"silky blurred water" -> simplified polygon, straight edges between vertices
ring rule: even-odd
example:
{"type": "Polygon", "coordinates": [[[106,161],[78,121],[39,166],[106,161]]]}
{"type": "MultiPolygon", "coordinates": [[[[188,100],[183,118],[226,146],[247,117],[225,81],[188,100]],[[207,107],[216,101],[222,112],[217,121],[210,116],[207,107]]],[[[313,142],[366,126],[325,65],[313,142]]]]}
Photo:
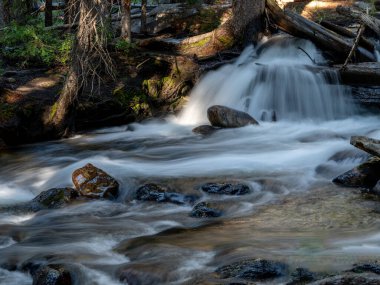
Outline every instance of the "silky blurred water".
{"type": "Polygon", "coordinates": [[[75,264],[82,273],[77,284],[122,284],[118,274],[125,268],[140,273],[144,281],[154,276],[156,284],[185,284],[197,276],[211,272],[219,265],[243,257],[259,257],[283,260],[292,266],[307,266],[316,271],[345,269],[358,260],[373,259],[380,256],[378,215],[375,203],[364,200],[355,190],[339,188],[331,183],[332,178],[364,161],[368,155],[349,145],[351,135],[364,135],[380,139],[379,118],[365,113],[351,103],[349,89],[338,84],[339,78],[334,74],[316,73],[316,66],[325,62],[319,52],[309,41],[281,37],[272,39],[256,48],[247,48],[236,62],[209,73],[196,86],[184,111],[176,117],[167,118],[165,122],[153,122],[97,130],[64,140],[25,146],[0,156],[0,206],[4,207],[0,214],[0,266],[0,284],[32,284],[31,276],[21,271],[22,265],[29,261],[75,264]],[[15,212],[9,206],[28,201],[40,192],[50,188],[72,186],[71,172],[87,163],[91,163],[107,172],[121,183],[120,195],[117,201],[94,201],[76,204],[60,209],[35,213],[15,212]],[[133,194],[139,186],[150,181],[169,186],[176,192],[199,195],[201,200],[216,203],[225,212],[222,218],[200,220],[189,217],[190,205],[159,204],[135,201],[133,194]],[[206,110],[213,104],[226,105],[249,113],[260,121],[260,125],[234,129],[224,129],[205,137],[192,133],[192,128],[207,121],[206,110]],[[251,194],[239,197],[207,195],[198,189],[203,183],[233,181],[247,184],[251,189],[251,194]],[[277,122],[270,120],[273,113],[277,122]],[[6,270],[17,267],[16,271],[6,270]]]}

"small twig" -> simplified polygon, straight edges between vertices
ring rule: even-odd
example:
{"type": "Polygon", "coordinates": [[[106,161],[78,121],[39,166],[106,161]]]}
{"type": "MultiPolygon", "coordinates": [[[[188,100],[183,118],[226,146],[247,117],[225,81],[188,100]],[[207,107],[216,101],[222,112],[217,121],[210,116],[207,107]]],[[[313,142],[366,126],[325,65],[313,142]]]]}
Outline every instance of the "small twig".
{"type": "Polygon", "coordinates": [[[352,47],[348,56],[345,62],[341,68],[341,70],[345,69],[346,68],[348,63],[351,59],[353,55],[359,44],[360,39],[362,36],[365,30],[365,25],[363,24],[361,24],[359,30],[357,34],[357,36],[352,47]]]}
{"type": "Polygon", "coordinates": [[[298,49],[305,53],[310,60],[315,64],[317,63],[315,61],[303,48],[299,47],[298,48],[298,49]]]}

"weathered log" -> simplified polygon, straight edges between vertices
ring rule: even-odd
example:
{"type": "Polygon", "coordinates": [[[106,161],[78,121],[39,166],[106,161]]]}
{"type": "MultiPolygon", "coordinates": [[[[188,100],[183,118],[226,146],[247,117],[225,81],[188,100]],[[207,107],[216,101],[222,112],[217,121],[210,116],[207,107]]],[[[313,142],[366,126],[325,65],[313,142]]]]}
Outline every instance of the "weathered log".
{"type": "Polygon", "coordinates": [[[380,20],[377,19],[360,11],[350,8],[351,7],[337,6],[336,11],[340,14],[357,20],[372,30],[379,36],[380,36],[380,20]]]}
{"type": "MultiPolygon", "coordinates": [[[[353,40],[342,36],[325,28],[322,26],[288,10],[282,10],[277,4],[276,0],[267,0],[266,3],[270,17],[279,28],[284,31],[295,36],[305,38],[311,40],[317,45],[322,47],[330,51],[336,55],[338,61],[343,62],[351,50],[353,44],[353,40]]],[[[359,47],[357,53],[359,61],[376,61],[375,55],[363,48],[359,47]]]]}
{"type": "Polygon", "coordinates": [[[337,65],[336,68],[340,69],[339,73],[343,84],[351,85],[374,86],[380,86],[380,63],[362,63],[358,64],[348,64],[345,69],[341,69],[342,66],[337,65]]]}
{"type": "MultiPolygon", "coordinates": [[[[357,35],[353,32],[345,28],[328,21],[324,20],[320,22],[321,25],[326,28],[343,36],[350,38],[355,38],[356,36],[357,35]]],[[[362,36],[360,39],[359,44],[368,50],[372,52],[375,50],[375,46],[374,45],[371,41],[366,38],[362,36]]]]}
{"type": "Polygon", "coordinates": [[[351,145],[355,146],[355,147],[375,156],[380,157],[380,140],[375,139],[363,136],[352,136],[350,142],[351,145]]]}

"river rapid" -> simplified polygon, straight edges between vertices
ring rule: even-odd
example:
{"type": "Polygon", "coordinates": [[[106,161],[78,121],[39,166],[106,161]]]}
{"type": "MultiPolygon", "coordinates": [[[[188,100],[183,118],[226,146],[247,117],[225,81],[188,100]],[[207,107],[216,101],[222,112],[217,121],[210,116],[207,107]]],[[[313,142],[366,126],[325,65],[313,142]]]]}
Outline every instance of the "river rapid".
{"type": "Polygon", "coordinates": [[[20,269],[29,262],[74,264],[78,269],[77,284],[121,284],[120,271],[133,270],[143,284],[194,284],[212,272],[219,266],[247,257],[264,258],[284,261],[293,268],[303,266],[315,271],[330,272],[349,269],[354,262],[378,259],[380,255],[380,243],[379,202],[365,199],[357,190],[337,187],[330,181],[336,176],[352,168],[367,158],[366,154],[349,145],[351,135],[364,135],[380,139],[380,119],[354,105],[350,99],[350,89],[339,84],[339,78],[333,73],[319,73],[317,66],[326,63],[322,55],[310,42],[281,36],[270,39],[255,48],[249,46],[236,61],[204,76],[192,92],[187,105],[181,114],[161,120],[93,131],[63,140],[24,146],[0,156],[0,284],[32,285],[32,278],[20,269]],[[117,179],[121,186],[118,201],[104,201],[100,200],[74,204],[65,208],[34,213],[13,211],[10,206],[33,199],[39,193],[50,188],[72,186],[71,173],[87,163],[92,163],[117,179]],[[201,195],[201,200],[217,203],[223,210],[223,216],[219,218],[196,219],[188,216],[193,207],[172,204],[136,201],[133,194],[140,185],[151,182],[168,186],[176,192],[201,195]],[[215,104],[224,105],[250,113],[261,125],[234,129],[222,129],[208,137],[192,133],[194,127],[207,123],[207,108],[215,104]],[[209,195],[198,190],[206,182],[232,182],[248,184],[252,193],[242,196],[209,195]]]}

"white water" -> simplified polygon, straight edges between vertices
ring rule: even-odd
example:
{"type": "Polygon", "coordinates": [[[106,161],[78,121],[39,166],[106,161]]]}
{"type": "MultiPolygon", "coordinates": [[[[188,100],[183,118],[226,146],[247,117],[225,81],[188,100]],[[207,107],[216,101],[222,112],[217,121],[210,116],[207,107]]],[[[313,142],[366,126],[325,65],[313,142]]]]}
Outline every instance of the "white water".
{"type": "MultiPolygon", "coordinates": [[[[244,253],[245,246],[257,247],[267,255],[283,255],[299,267],[303,260],[291,257],[298,249],[291,246],[284,248],[284,244],[299,243],[296,235],[281,241],[281,234],[267,247],[260,247],[259,233],[254,233],[254,228],[241,229],[235,236],[221,226],[219,235],[210,240],[198,235],[196,230],[190,234],[188,242],[164,240],[161,244],[142,243],[140,249],[117,253],[112,249],[121,241],[148,236],[173,227],[192,227],[200,222],[189,217],[190,206],[142,203],[132,200],[133,194],[139,185],[148,182],[161,182],[180,192],[198,193],[202,200],[225,204],[225,219],[251,216],[261,206],[283,198],[295,192],[303,193],[322,187],[332,187],[331,179],[361,162],[366,157],[349,144],[350,135],[365,135],[380,139],[379,117],[362,114],[349,100],[350,91],[338,84],[338,78],[330,73],[328,83],[322,74],[309,71],[317,67],[299,46],[318,64],[324,61],[316,48],[308,41],[277,38],[255,49],[249,47],[236,62],[206,75],[194,89],[188,105],[178,118],[169,118],[167,123],[132,124],[129,131],[124,127],[104,129],[65,140],[25,147],[14,154],[0,156],[0,205],[8,205],[29,200],[41,191],[54,187],[72,186],[71,173],[88,162],[92,163],[117,178],[121,185],[121,194],[117,202],[98,201],[71,206],[63,209],[32,214],[22,213],[0,213],[0,229],[5,241],[0,246],[0,263],[16,260],[18,266],[29,259],[56,254],[53,261],[80,264],[85,272],[83,284],[120,284],[116,271],[121,267],[133,263],[149,265],[153,272],[159,271],[168,278],[161,284],[180,284],[201,273],[214,271],[215,260],[223,249],[244,253]],[[191,132],[193,127],[207,122],[206,109],[213,104],[227,105],[248,112],[260,121],[260,126],[221,130],[209,137],[202,137],[191,132]],[[252,194],[242,197],[217,197],[200,193],[196,186],[209,181],[237,180],[251,186],[252,194]],[[332,156],[345,150],[342,159],[333,160],[332,156]],[[22,240],[13,240],[13,228],[22,240]],[[274,111],[278,122],[270,122],[274,111]],[[250,239],[258,234],[258,240],[250,239]],[[217,238],[220,244],[213,244],[217,238]]],[[[319,254],[358,254],[362,248],[371,248],[378,240],[378,224],[365,233],[371,237],[362,244],[360,229],[348,229],[350,237],[332,231],[327,234],[314,233],[324,246],[332,236],[338,240],[327,249],[321,246],[319,254]]],[[[0,284],[31,284],[31,279],[25,274],[0,270],[0,284]]],[[[326,259],[326,266],[335,265],[326,259]]]]}
{"type": "Polygon", "coordinates": [[[344,118],[354,113],[354,107],[349,104],[346,96],[349,90],[340,85],[336,73],[329,73],[329,83],[322,73],[316,73],[315,63],[323,63],[323,59],[313,44],[305,40],[277,36],[264,43],[256,49],[252,47],[246,49],[235,64],[227,65],[217,71],[208,73],[192,93],[191,100],[180,118],[179,122],[185,124],[204,123],[208,120],[205,115],[208,107],[216,104],[229,106],[249,113],[257,119],[271,119],[274,113],[279,120],[291,120],[298,121],[306,119],[321,120],[328,120],[344,118]]]}

